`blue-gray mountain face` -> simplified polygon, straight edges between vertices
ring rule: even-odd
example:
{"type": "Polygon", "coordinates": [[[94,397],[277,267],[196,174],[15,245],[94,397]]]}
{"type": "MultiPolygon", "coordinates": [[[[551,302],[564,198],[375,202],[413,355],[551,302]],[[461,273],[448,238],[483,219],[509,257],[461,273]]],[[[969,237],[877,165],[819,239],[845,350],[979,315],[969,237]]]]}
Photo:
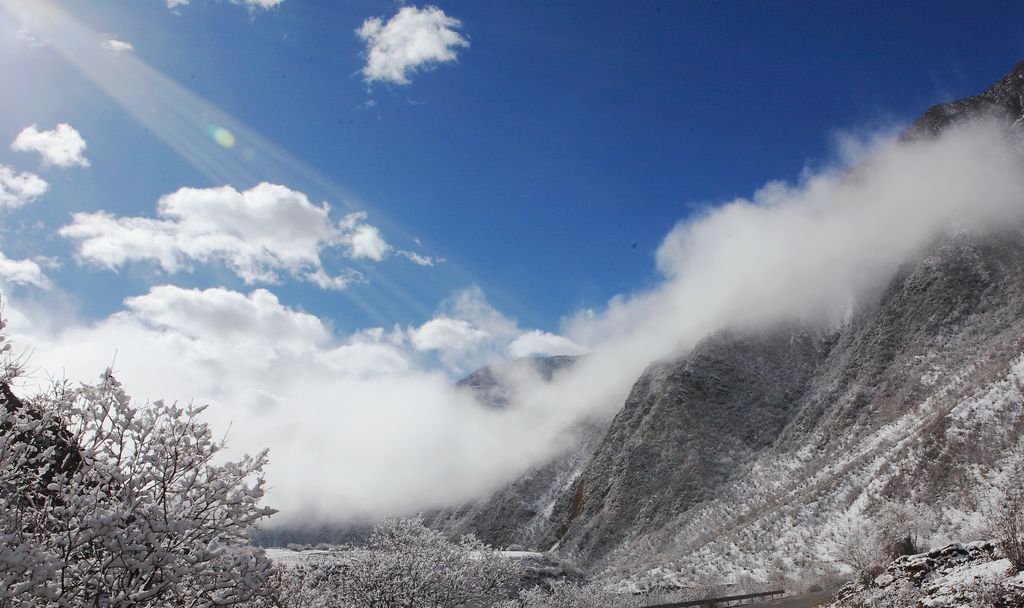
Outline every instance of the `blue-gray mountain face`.
{"type": "MultiPolygon", "coordinates": [[[[464,378],[457,382],[457,386],[471,390],[480,403],[488,407],[505,408],[510,402],[510,392],[515,389],[502,380],[500,371],[491,366],[485,366],[473,372],[464,378]]],[[[525,366],[530,368],[543,380],[550,381],[556,373],[573,365],[577,358],[573,356],[550,356],[518,359],[507,366],[525,366]]]]}
{"type": "MultiPolygon", "coordinates": [[[[501,547],[549,549],[551,545],[549,530],[553,511],[562,493],[582,471],[607,431],[611,418],[583,420],[572,430],[573,443],[555,459],[535,468],[485,500],[438,512],[427,519],[429,524],[456,534],[473,532],[490,544],[501,547]]],[[[485,407],[507,407],[515,389],[502,380],[502,371],[489,366],[478,370],[458,382],[458,386],[471,390],[485,407]]],[[[560,371],[571,367],[579,358],[569,356],[522,358],[510,366],[528,366],[545,380],[550,380],[560,371]]]]}
{"type": "MultiPolygon", "coordinates": [[[[439,514],[432,523],[451,531],[472,532],[493,544],[559,551],[595,571],[642,586],[690,581],[701,576],[766,578],[772,569],[814,576],[828,571],[845,544],[857,541],[858,525],[889,504],[915,509],[929,538],[957,540],[981,534],[978,513],[988,509],[988,501],[1020,481],[1024,418],[1024,230],[1009,225],[1002,232],[981,237],[963,233],[937,241],[904,265],[887,286],[839,327],[780,326],[755,333],[724,331],[708,337],[678,361],[653,363],[637,381],[620,412],[610,421],[589,423],[576,448],[477,503],[439,514]]],[[[933,107],[908,129],[905,139],[931,138],[952,124],[987,114],[1006,121],[1008,136],[1020,137],[1024,106],[1024,62],[1002,80],[977,96],[933,107]]],[[[500,397],[500,388],[483,380],[479,384],[500,397]]]]}

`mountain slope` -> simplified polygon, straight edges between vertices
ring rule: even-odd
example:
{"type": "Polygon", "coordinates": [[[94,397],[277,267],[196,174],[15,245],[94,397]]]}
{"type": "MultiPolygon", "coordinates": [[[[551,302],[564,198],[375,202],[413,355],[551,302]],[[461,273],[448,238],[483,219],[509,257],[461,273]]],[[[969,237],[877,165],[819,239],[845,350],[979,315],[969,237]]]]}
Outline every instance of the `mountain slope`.
{"type": "MultiPolygon", "coordinates": [[[[712,334],[679,360],[655,362],[645,371],[599,441],[586,441],[576,452],[561,456],[571,474],[547,475],[543,484],[532,485],[529,475],[507,488],[521,504],[535,505],[531,517],[509,516],[505,500],[480,503],[455,528],[489,534],[542,549],[551,546],[613,579],[626,579],[634,587],[689,583],[704,576],[719,580],[770,580],[779,575],[816,580],[842,567],[844,547],[862,542],[867,526],[893,508],[912,511],[925,542],[959,540],[981,526],[987,503],[1021,482],[1024,426],[1024,226],[1006,226],[998,234],[952,233],[939,238],[904,265],[881,291],[865,301],[839,327],[814,327],[792,323],[757,332],[734,329],[712,334]]],[[[1024,107],[1024,63],[977,96],[933,107],[907,130],[905,140],[927,138],[966,120],[989,115],[1005,123],[1008,136],[1021,138],[1024,107]]]]}
{"type": "Polygon", "coordinates": [[[817,363],[824,353],[821,338],[799,328],[782,328],[759,336],[720,331],[702,342],[691,354],[675,362],[654,364],[641,377],[582,475],[557,503],[553,519],[560,548],[586,556],[600,556],[629,534],[660,529],[677,513],[714,496],[724,482],[743,471],[753,455],[772,444],[790,420],[796,399],[804,390],[817,363]]]}
{"type": "Polygon", "coordinates": [[[844,545],[862,542],[867,527],[892,503],[912,506],[925,542],[941,542],[983,532],[978,514],[993,506],[987,502],[1020,482],[1024,400],[1024,233],[1015,230],[981,239],[964,234],[950,238],[913,263],[895,278],[876,305],[858,315],[839,331],[828,354],[818,366],[790,422],[773,445],[759,453],[747,473],[723,487],[718,496],[689,511],[675,513],[671,523],[648,535],[636,535],[607,560],[606,567],[616,568],[629,556],[628,574],[649,584],[669,580],[683,585],[693,569],[732,579],[746,575],[766,579],[776,570],[810,579],[823,576],[843,559],[844,545]]]}
{"type": "MultiPolygon", "coordinates": [[[[551,547],[547,532],[555,503],[563,490],[579,475],[604,436],[611,421],[608,417],[582,420],[566,434],[567,446],[550,461],[533,468],[518,479],[481,500],[433,513],[427,517],[427,524],[455,536],[471,532],[490,545],[500,547],[525,547],[545,549],[551,547]]],[[[543,381],[549,381],[561,371],[570,367],[579,359],[570,355],[521,359],[499,368],[488,366],[478,369],[459,381],[457,385],[473,392],[483,407],[506,408],[516,393],[516,374],[524,371],[535,372],[543,381]]]]}

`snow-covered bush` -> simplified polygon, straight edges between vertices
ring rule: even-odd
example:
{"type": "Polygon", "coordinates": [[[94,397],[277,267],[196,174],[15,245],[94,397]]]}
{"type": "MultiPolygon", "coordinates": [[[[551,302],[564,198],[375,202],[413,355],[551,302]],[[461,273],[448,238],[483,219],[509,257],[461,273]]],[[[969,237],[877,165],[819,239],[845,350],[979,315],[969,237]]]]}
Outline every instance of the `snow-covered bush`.
{"type": "Polygon", "coordinates": [[[516,560],[510,559],[471,536],[464,537],[458,542],[452,542],[440,532],[427,528],[419,518],[388,520],[374,528],[365,548],[344,550],[333,560],[295,567],[281,573],[280,590],[273,605],[300,608],[386,608],[409,607],[451,608],[484,606],[493,604],[508,596],[523,576],[523,566],[516,560]]]}
{"type": "Polygon", "coordinates": [[[596,584],[582,585],[577,585],[567,581],[559,581],[552,584],[549,590],[538,587],[522,592],[518,598],[502,603],[499,608],[638,608],[646,604],[644,599],[635,595],[613,593],[596,584]]]}
{"type": "Polygon", "coordinates": [[[274,512],[258,505],[263,493],[262,469],[266,462],[266,452],[232,462],[213,461],[221,447],[200,417],[204,407],[182,407],[162,402],[136,406],[110,372],[96,384],[74,388],[64,384],[29,403],[21,401],[11,391],[5,376],[0,387],[0,606],[218,606],[244,603],[265,593],[274,568],[261,550],[251,545],[248,536],[255,523],[274,512]]]}
{"type": "Polygon", "coordinates": [[[1019,489],[1010,493],[1005,497],[1005,502],[997,510],[993,519],[992,526],[1002,552],[1013,564],[1020,571],[1024,571],[1024,490],[1019,489]]]}
{"type": "Polygon", "coordinates": [[[871,580],[881,572],[890,561],[902,555],[912,555],[919,551],[919,540],[926,531],[926,518],[921,510],[917,506],[892,502],[883,502],[871,518],[864,520],[849,530],[845,541],[838,545],[835,554],[837,561],[850,567],[863,582],[871,580]]]}
{"type": "Polygon", "coordinates": [[[892,502],[885,502],[879,510],[878,517],[878,532],[876,537],[884,557],[889,561],[903,555],[912,555],[918,553],[921,535],[924,529],[924,519],[922,511],[914,505],[892,502]]]}

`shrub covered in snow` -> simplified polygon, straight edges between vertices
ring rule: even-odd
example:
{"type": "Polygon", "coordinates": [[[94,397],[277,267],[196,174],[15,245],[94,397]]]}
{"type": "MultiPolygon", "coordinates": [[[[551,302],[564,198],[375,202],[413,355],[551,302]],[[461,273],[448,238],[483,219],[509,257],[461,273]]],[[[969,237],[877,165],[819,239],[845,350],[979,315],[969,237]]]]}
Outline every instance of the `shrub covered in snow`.
{"type": "Polygon", "coordinates": [[[203,407],[180,407],[162,402],[135,406],[120,384],[107,372],[97,384],[78,387],[61,386],[27,404],[13,395],[5,377],[0,385],[0,606],[218,606],[244,603],[265,593],[274,568],[261,549],[251,546],[248,535],[255,523],[274,512],[258,505],[264,491],[261,473],[267,454],[219,464],[213,460],[222,445],[213,439],[209,427],[199,419],[203,407]]]}
{"type": "Polygon", "coordinates": [[[551,585],[549,589],[538,587],[522,592],[517,599],[505,602],[495,608],[638,608],[645,605],[644,598],[628,594],[614,593],[596,584],[578,585],[568,581],[560,581],[551,585]]]}
{"type": "Polygon", "coordinates": [[[886,565],[894,559],[904,555],[911,555],[918,552],[919,539],[924,530],[926,518],[921,510],[912,505],[888,501],[880,504],[872,518],[861,521],[860,525],[850,530],[845,541],[837,546],[834,558],[840,563],[849,566],[861,581],[867,583],[884,570],[886,565]]]}
{"type": "Polygon", "coordinates": [[[469,535],[454,543],[440,532],[425,527],[421,519],[396,519],[385,521],[374,529],[365,548],[345,550],[316,561],[282,570],[277,581],[280,591],[275,599],[264,604],[298,608],[382,608],[409,607],[454,608],[490,605],[508,596],[523,576],[523,567],[519,560],[511,559],[469,535]]]}
{"type": "Polygon", "coordinates": [[[1005,497],[1005,502],[996,512],[993,523],[993,527],[1002,551],[1018,570],[1024,570],[1024,490],[1018,488],[1016,492],[1011,493],[1005,497]]]}

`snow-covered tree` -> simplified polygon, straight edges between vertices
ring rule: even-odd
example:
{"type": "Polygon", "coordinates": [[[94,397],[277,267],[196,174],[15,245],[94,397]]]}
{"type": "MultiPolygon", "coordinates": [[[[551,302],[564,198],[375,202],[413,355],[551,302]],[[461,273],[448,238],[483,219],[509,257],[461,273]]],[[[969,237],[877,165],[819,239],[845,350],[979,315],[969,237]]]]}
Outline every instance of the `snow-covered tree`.
{"type": "Polygon", "coordinates": [[[372,608],[452,608],[488,606],[504,598],[522,577],[522,567],[517,560],[510,559],[469,535],[454,543],[440,532],[428,528],[418,519],[390,519],[375,527],[365,548],[347,550],[337,561],[297,567],[282,575],[277,605],[299,608],[340,608],[347,607],[372,608]]]}
{"type": "Polygon", "coordinates": [[[214,460],[223,444],[214,440],[210,428],[199,419],[204,407],[181,407],[161,402],[135,406],[118,381],[108,371],[97,384],[76,387],[63,385],[27,403],[12,393],[6,376],[0,379],[0,606],[218,606],[240,604],[267,593],[273,566],[260,549],[250,544],[248,535],[257,522],[274,511],[258,505],[264,491],[262,475],[267,453],[225,463],[214,460]]]}
{"type": "Polygon", "coordinates": [[[997,510],[993,518],[992,527],[1002,552],[1013,564],[1019,571],[1024,572],[1024,489],[1019,488],[1014,491],[1008,492],[1003,503],[997,510]]]}
{"type": "Polygon", "coordinates": [[[836,547],[835,556],[837,561],[852,568],[857,576],[863,580],[869,580],[881,572],[885,565],[899,556],[913,554],[919,551],[919,541],[928,531],[928,518],[925,513],[919,506],[891,501],[885,501],[879,505],[870,518],[866,518],[848,530],[846,540],[836,547]]]}
{"type": "Polygon", "coordinates": [[[639,608],[645,604],[644,598],[628,594],[615,593],[602,588],[599,584],[577,585],[568,581],[559,581],[552,584],[548,590],[538,587],[522,592],[518,598],[502,603],[498,608],[591,608],[595,607],[608,608],[639,608]]]}

